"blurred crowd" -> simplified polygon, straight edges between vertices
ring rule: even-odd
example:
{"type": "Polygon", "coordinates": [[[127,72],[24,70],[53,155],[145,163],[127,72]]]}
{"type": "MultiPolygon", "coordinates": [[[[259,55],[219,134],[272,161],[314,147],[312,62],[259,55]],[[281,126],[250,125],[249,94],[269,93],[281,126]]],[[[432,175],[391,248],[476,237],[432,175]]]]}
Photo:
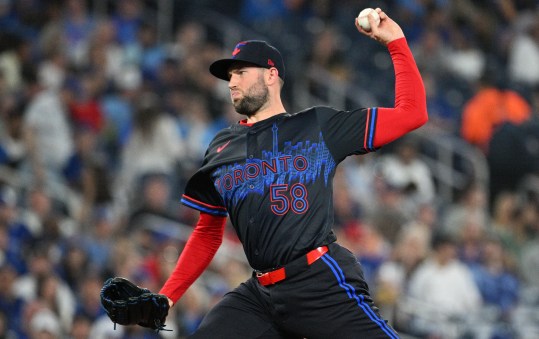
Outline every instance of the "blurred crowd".
{"type": "Polygon", "coordinates": [[[240,119],[230,103],[226,84],[212,77],[206,69],[212,61],[230,53],[228,26],[269,40],[283,52],[288,70],[283,99],[290,112],[296,109],[297,86],[303,84],[312,95],[325,99],[319,84],[304,80],[308,69],[314,69],[337,81],[367,91],[379,107],[393,105],[393,70],[385,48],[359,34],[353,25],[354,16],[364,7],[381,7],[402,26],[424,79],[428,98],[428,133],[452,134],[478,150],[488,164],[490,182],[484,187],[472,177],[450,202],[440,199],[432,167],[421,158],[422,140],[410,135],[377,152],[344,160],[335,177],[335,230],[339,241],[357,255],[381,312],[399,332],[419,337],[539,338],[539,76],[539,2],[535,0],[395,0],[391,1],[311,0],[170,1],[171,32],[163,31],[161,2],[137,0],[0,0],[0,338],[143,338],[182,337],[192,332],[212,305],[251,273],[231,225],[227,227],[224,242],[211,266],[171,311],[166,324],[172,331],[155,333],[136,326],[114,326],[100,307],[99,292],[106,278],[120,275],[157,292],[173,269],[198,214],[178,204],[184,183],[197,168],[214,133],[240,119]]]}

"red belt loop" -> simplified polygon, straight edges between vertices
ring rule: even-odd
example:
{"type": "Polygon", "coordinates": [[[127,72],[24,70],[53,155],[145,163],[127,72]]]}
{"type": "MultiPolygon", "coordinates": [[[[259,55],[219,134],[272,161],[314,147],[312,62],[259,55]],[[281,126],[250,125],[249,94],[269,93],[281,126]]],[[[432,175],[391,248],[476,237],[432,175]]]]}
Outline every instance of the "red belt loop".
{"type": "MultiPolygon", "coordinates": [[[[284,267],[272,271],[264,273],[256,273],[256,276],[259,281],[261,285],[265,286],[274,284],[285,279],[286,279],[286,271],[284,267]]],[[[309,266],[329,251],[327,246],[321,246],[307,253],[306,256],[307,263],[309,266]]]]}
{"type": "Polygon", "coordinates": [[[328,247],[326,246],[321,246],[307,253],[306,256],[308,265],[310,265],[313,263],[321,257],[326,253],[328,252],[328,247]]]}
{"type": "Polygon", "coordinates": [[[279,269],[265,273],[257,273],[257,277],[261,285],[265,286],[274,284],[285,279],[286,275],[285,269],[284,267],[279,269]]]}

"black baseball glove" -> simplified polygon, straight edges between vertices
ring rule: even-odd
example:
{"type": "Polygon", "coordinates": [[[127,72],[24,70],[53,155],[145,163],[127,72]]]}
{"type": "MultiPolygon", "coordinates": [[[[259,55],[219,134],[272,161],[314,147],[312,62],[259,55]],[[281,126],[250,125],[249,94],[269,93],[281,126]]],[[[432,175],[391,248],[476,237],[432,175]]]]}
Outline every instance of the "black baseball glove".
{"type": "Polygon", "coordinates": [[[138,286],[124,278],[118,277],[106,279],[100,293],[101,303],[107,314],[114,324],[129,325],[133,325],[137,324],[141,326],[153,329],[157,331],[164,330],[165,324],[165,320],[168,314],[169,307],[168,298],[164,295],[150,292],[150,290],[138,286]]]}

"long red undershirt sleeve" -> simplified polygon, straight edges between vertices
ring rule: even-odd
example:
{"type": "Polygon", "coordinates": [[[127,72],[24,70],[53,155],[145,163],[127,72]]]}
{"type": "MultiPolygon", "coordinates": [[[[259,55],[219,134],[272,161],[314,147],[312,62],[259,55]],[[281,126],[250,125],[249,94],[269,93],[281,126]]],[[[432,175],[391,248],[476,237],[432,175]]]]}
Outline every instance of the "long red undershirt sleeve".
{"type": "Polygon", "coordinates": [[[203,272],[209,265],[222,242],[226,221],[226,217],[216,216],[202,212],[201,211],[199,220],[185,246],[178,260],[174,270],[161,289],[159,293],[166,295],[175,304],[187,290],[203,272]]]}
{"type": "Polygon", "coordinates": [[[401,38],[388,43],[388,49],[393,62],[395,73],[395,108],[378,108],[378,115],[376,125],[376,131],[373,142],[375,147],[380,147],[425,124],[428,120],[425,89],[422,79],[412,54],[405,38],[401,38]]]}

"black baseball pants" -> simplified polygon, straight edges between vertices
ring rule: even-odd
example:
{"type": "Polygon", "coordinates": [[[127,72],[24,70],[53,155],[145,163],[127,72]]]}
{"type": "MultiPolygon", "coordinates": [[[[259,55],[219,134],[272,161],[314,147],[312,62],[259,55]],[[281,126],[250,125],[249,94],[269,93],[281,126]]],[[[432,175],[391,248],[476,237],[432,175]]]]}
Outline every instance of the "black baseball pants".
{"type": "Polygon", "coordinates": [[[329,251],[310,266],[296,259],[292,264],[294,274],[285,280],[270,286],[262,286],[254,276],[229,293],[206,315],[197,332],[188,338],[236,339],[243,338],[306,338],[310,339],[385,338],[398,338],[398,334],[381,318],[369,294],[367,285],[364,280],[361,266],[351,252],[337,244],[329,244],[329,251]]]}

